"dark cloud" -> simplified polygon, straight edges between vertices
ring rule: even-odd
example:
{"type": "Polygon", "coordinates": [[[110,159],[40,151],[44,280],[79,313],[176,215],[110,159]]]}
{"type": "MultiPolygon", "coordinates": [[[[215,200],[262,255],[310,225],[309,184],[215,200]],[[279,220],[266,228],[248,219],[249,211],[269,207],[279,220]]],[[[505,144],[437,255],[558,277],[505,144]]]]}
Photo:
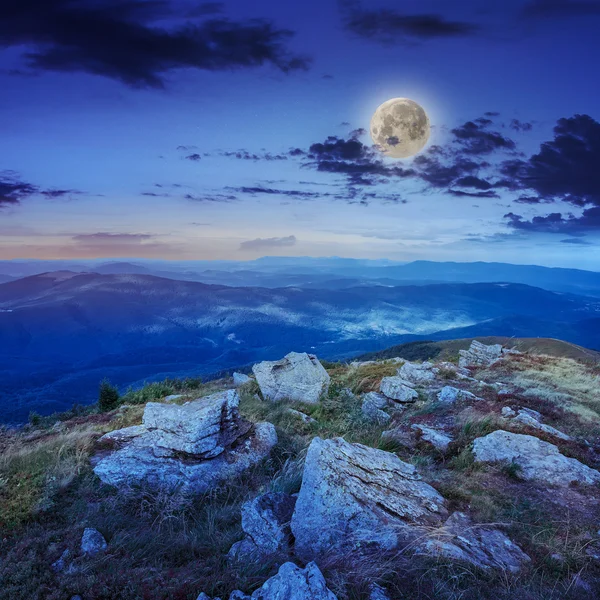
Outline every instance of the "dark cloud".
{"type": "Polygon", "coordinates": [[[594,245],[593,243],[583,239],[579,238],[569,238],[567,239],[560,240],[561,244],[562,243],[573,245],[577,245],[590,246],[594,245]]]}
{"type": "Polygon", "coordinates": [[[489,112],[485,112],[484,115],[486,117],[496,117],[500,115],[500,113],[495,111],[487,111],[489,112]]]}
{"type": "Polygon", "coordinates": [[[259,250],[275,248],[290,247],[294,246],[298,239],[293,235],[285,237],[261,238],[245,241],[240,244],[239,250],[247,251],[248,250],[259,250]]]}
{"type": "Polygon", "coordinates": [[[512,119],[510,123],[510,128],[516,131],[523,132],[531,131],[533,127],[533,124],[528,122],[523,122],[517,119],[512,119]]]}
{"type": "Polygon", "coordinates": [[[521,215],[518,215],[511,212],[505,215],[511,228],[526,231],[544,233],[554,233],[565,234],[573,236],[583,236],[588,233],[600,231],[600,207],[587,208],[580,216],[575,216],[571,214],[565,215],[557,212],[549,214],[545,216],[536,216],[529,220],[524,219],[521,215]]]}
{"type": "Polygon", "coordinates": [[[312,198],[317,198],[331,195],[328,193],[321,193],[298,190],[285,190],[260,186],[243,186],[241,187],[229,187],[225,189],[231,190],[237,193],[254,196],[261,195],[279,195],[288,197],[305,198],[305,199],[312,198]]]}
{"type": "MultiPolygon", "coordinates": [[[[221,152],[221,155],[227,157],[235,158],[241,160],[249,160],[257,162],[260,161],[281,161],[288,160],[288,156],[284,154],[272,154],[268,152],[259,154],[250,152],[242,149],[243,150],[221,152]]],[[[290,151],[290,155],[295,155],[291,153],[297,149],[290,151]]]]}
{"type": "Polygon", "coordinates": [[[473,121],[469,121],[457,128],[451,131],[455,137],[454,141],[460,145],[463,152],[467,154],[480,155],[490,154],[498,150],[515,150],[516,146],[515,142],[496,131],[490,131],[488,128],[492,121],[488,119],[478,119],[477,122],[473,121]]]}
{"type": "Polygon", "coordinates": [[[112,244],[133,243],[137,244],[153,238],[155,236],[148,234],[117,233],[99,232],[98,233],[88,234],[78,234],[73,236],[72,240],[77,243],[86,244],[84,245],[91,244],[97,245],[102,244],[110,245],[112,244]]]}
{"type": "Polygon", "coordinates": [[[501,170],[506,176],[515,180],[522,188],[532,190],[545,200],[563,200],[580,207],[587,204],[600,205],[600,124],[588,115],[576,115],[572,117],[560,119],[554,129],[554,139],[542,144],[538,153],[525,160],[513,160],[505,162],[501,170]]]}
{"type": "Polygon", "coordinates": [[[185,157],[188,160],[195,162],[197,162],[201,160],[201,155],[197,153],[193,153],[185,157]]]}
{"type": "Polygon", "coordinates": [[[50,200],[64,198],[82,193],[76,190],[66,189],[42,189],[38,186],[21,180],[17,173],[10,171],[0,172],[0,208],[7,206],[20,204],[21,201],[34,196],[40,196],[50,200]]]}
{"type": "Polygon", "coordinates": [[[499,198],[499,195],[495,192],[491,190],[487,191],[473,192],[468,192],[460,190],[450,189],[446,192],[450,195],[457,197],[462,197],[485,198],[499,198]]]}
{"type": "MultiPolygon", "coordinates": [[[[0,5],[0,47],[24,48],[23,55],[28,67],[35,71],[85,72],[115,79],[134,87],[164,87],[166,74],[176,69],[191,68],[212,71],[256,67],[269,64],[286,73],[308,67],[308,59],[291,55],[286,48],[287,41],[294,35],[291,31],[277,28],[270,22],[258,19],[240,23],[221,18],[202,21],[191,21],[175,24],[180,17],[166,0],[130,0],[123,2],[108,0],[4,0],[0,5]],[[172,26],[168,29],[164,23],[170,20],[172,26]]],[[[214,2],[199,9],[195,15],[214,14],[218,7],[214,2]]]]}
{"type": "Polygon", "coordinates": [[[522,16],[527,19],[554,18],[559,18],[589,16],[600,16],[600,2],[594,1],[564,0],[534,0],[526,5],[522,11],[522,16]]]}
{"type": "Polygon", "coordinates": [[[237,196],[232,194],[224,193],[226,194],[218,193],[201,193],[197,194],[193,193],[187,193],[183,195],[183,199],[195,202],[208,203],[227,203],[232,202],[238,200],[237,196]]]}
{"type": "Polygon", "coordinates": [[[416,41],[440,38],[452,38],[470,36],[477,32],[479,28],[475,24],[448,20],[441,15],[429,14],[407,15],[391,9],[384,9],[368,10],[363,8],[362,3],[358,0],[339,0],[344,28],[359,37],[384,43],[412,43],[416,41]]]}

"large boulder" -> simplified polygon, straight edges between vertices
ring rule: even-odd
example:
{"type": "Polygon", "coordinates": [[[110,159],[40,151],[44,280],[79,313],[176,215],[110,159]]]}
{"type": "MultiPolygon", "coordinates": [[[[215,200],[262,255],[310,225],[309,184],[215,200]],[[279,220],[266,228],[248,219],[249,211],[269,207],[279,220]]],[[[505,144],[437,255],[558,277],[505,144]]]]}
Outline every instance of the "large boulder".
{"type": "Polygon", "coordinates": [[[444,500],[436,490],[422,481],[414,466],[403,462],[394,454],[359,444],[351,444],[340,438],[326,440],[315,438],[308,449],[301,488],[292,519],[291,528],[295,538],[295,549],[299,556],[309,559],[337,548],[353,550],[373,547],[388,550],[395,548],[404,540],[412,539],[419,527],[439,524],[446,513],[444,500]]]}
{"type": "Polygon", "coordinates": [[[251,379],[248,375],[237,372],[234,372],[232,378],[233,376],[233,381],[234,387],[239,387],[251,381],[251,379]]]}
{"type": "Polygon", "coordinates": [[[418,397],[418,393],[413,388],[409,386],[405,380],[398,376],[383,377],[380,386],[380,391],[387,397],[398,402],[405,403],[414,402],[418,397]]]}
{"type": "Polygon", "coordinates": [[[497,431],[475,440],[473,444],[473,451],[476,462],[493,463],[514,463],[519,469],[519,474],[523,479],[534,480],[553,485],[565,486],[572,483],[587,484],[600,483],[600,472],[585,465],[576,459],[567,457],[561,454],[556,446],[529,435],[517,434],[501,430],[497,431]]]}
{"type": "Polygon", "coordinates": [[[229,553],[229,557],[236,560],[255,559],[280,553],[287,553],[290,548],[291,533],[290,526],[291,517],[296,503],[296,498],[286,493],[266,493],[244,504],[242,508],[242,529],[247,537],[233,545],[229,553]]]}
{"type": "Polygon", "coordinates": [[[475,340],[471,344],[469,350],[459,350],[459,367],[486,367],[491,365],[500,360],[505,352],[501,344],[485,345],[475,340]]]}
{"type": "Polygon", "coordinates": [[[485,570],[498,569],[515,573],[519,571],[523,565],[531,561],[530,557],[526,554],[500,530],[485,526],[475,525],[466,514],[457,512],[450,517],[439,531],[430,533],[429,539],[418,548],[419,552],[438,557],[468,563],[485,570]]]}
{"type": "Polygon", "coordinates": [[[291,400],[309,403],[316,403],[328,392],[330,381],[329,375],[315,355],[292,352],[279,361],[264,361],[255,365],[252,369],[264,398],[271,401],[291,400]]]}
{"type": "Polygon", "coordinates": [[[314,562],[309,562],[303,570],[290,561],[280,567],[278,573],[266,582],[250,596],[246,595],[239,591],[232,592],[229,600],[337,600],[337,598],[327,587],[326,581],[318,567],[314,562]]]}
{"type": "Polygon", "coordinates": [[[179,488],[201,492],[212,489],[225,480],[236,476],[265,458],[278,441],[274,426],[269,423],[259,423],[255,425],[241,419],[238,411],[239,397],[235,391],[229,390],[179,406],[150,403],[146,406],[143,419],[143,426],[134,430],[127,428],[126,434],[111,433],[111,439],[120,443],[123,447],[95,460],[94,471],[103,482],[117,486],[145,483],[171,489],[179,488]]]}
{"type": "Polygon", "coordinates": [[[186,403],[181,406],[149,402],[145,408],[142,424],[148,430],[147,439],[151,439],[153,445],[168,450],[209,458],[219,455],[236,439],[247,432],[250,425],[240,420],[238,408],[240,399],[235,390],[226,390],[201,399],[186,403]]]}

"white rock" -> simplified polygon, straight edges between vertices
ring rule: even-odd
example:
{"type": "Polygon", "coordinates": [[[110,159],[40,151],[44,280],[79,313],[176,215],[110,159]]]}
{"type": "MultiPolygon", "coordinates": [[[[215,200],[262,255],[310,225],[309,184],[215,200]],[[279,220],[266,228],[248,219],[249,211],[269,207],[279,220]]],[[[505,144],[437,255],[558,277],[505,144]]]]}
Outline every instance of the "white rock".
{"type": "Polygon", "coordinates": [[[362,405],[362,413],[367,420],[377,423],[385,423],[391,419],[390,415],[383,410],[383,409],[387,407],[389,402],[387,398],[383,395],[375,392],[365,394],[362,405]]]}
{"type": "Polygon", "coordinates": [[[451,386],[444,386],[437,395],[438,401],[449,404],[452,404],[464,400],[481,400],[472,393],[468,391],[459,389],[451,386]]]}
{"type": "Polygon", "coordinates": [[[167,457],[144,436],[140,436],[123,448],[101,459],[94,467],[94,472],[105,483],[119,487],[143,482],[152,486],[185,491],[205,492],[240,474],[265,459],[277,442],[275,427],[269,423],[257,423],[242,440],[238,440],[234,448],[230,449],[209,460],[200,458],[183,460],[167,457]]]}
{"type": "Polygon", "coordinates": [[[410,383],[417,384],[423,384],[431,382],[435,379],[435,374],[433,370],[434,366],[431,362],[418,363],[414,363],[406,361],[398,370],[398,376],[410,383]]]}
{"type": "Polygon", "coordinates": [[[301,569],[291,562],[287,562],[280,567],[277,575],[271,578],[250,596],[246,596],[242,592],[236,591],[232,593],[229,600],[337,600],[336,596],[327,587],[326,582],[317,565],[313,562],[308,563],[305,569],[301,569]]]}
{"type": "Polygon", "coordinates": [[[149,432],[145,437],[147,445],[152,445],[169,450],[210,458],[221,454],[227,445],[246,432],[239,428],[239,396],[235,390],[226,390],[180,406],[149,402],[146,406],[143,417],[143,424],[149,432]]]}
{"type": "Polygon", "coordinates": [[[309,403],[316,403],[328,392],[330,380],[329,375],[315,356],[304,353],[291,352],[284,358],[278,361],[265,361],[254,365],[253,371],[264,398],[271,401],[291,400],[309,403]]]}
{"type": "Polygon", "coordinates": [[[307,559],[329,552],[335,547],[351,549],[374,547],[389,550],[395,548],[403,540],[413,536],[418,526],[438,524],[446,513],[443,499],[435,489],[422,481],[414,466],[403,462],[394,454],[358,444],[351,444],[340,438],[325,440],[314,438],[310,446],[306,458],[302,484],[292,519],[292,531],[295,537],[295,549],[298,555],[307,559]]]}
{"type": "Polygon", "coordinates": [[[242,508],[242,528],[246,535],[245,539],[233,545],[229,553],[229,557],[238,560],[268,556],[281,552],[288,552],[291,538],[290,522],[297,499],[289,494],[272,492],[264,494],[244,504],[242,508]]]}
{"type": "Polygon", "coordinates": [[[251,381],[250,377],[244,374],[236,372],[234,372],[233,375],[233,383],[235,387],[239,387],[251,381]]]}
{"type": "Polygon", "coordinates": [[[438,533],[430,533],[430,538],[417,550],[422,553],[468,563],[485,570],[498,569],[515,573],[519,571],[523,565],[531,561],[530,557],[526,554],[502,532],[496,529],[485,526],[474,525],[468,516],[462,513],[454,513],[446,522],[444,526],[438,533]]]}
{"type": "Polygon", "coordinates": [[[84,555],[89,556],[94,556],[106,550],[108,546],[106,541],[100,532],[92,528],[86,528],[84,531],[81,542],[81,550],[84,555]]]}
{"type": "Polygon", "coordinates": [[[515,417],[517,413],[510,407],[506,406],[502,408],[501,413],[502,417],[507,418],[511,418],[515,417]]]}
{"type": "Polygon", "coordinates": [[[391,600],[391,599],[388,593],[384,588],[374,582],[370,587],[369,600],[391,600]]]}
{"type": "Polygon", "coordinates": [[[485,367],[490,366],[502,358],[503,352],[503,348],[500,344],[490,345],[488,346],[474,340],[468,350],[459,350],[459,367],[466,367],[472,366],[481,367],[485,367]]]}
{"type": "Polygon", "coordinates": [[[398,376],[393,376],[391,377],[384,377],[381,382],[380,386],[380,390],[384,395],[393,400],[400,402],[414,402],[418,397],[418,393],[412,388],[408,386],[405,380],[398,376]]]}
{"type": "Polygon", "coordinates": [[[103,435],[99,440],[99,442],[110,442],[116,444],[121,444],[129,442],[135,438],[140,436],[148,431],[146,427],[142,425],[136,425],[109,432],[103,435]]]}
{"type": "Polygon", "coordinates": [[[476,462],[492,463],[496,462],[515,463],[520,469],[519,475],[528,480],[534,480],[553,485],[565,486],[572,483],[591,484],[600,483],[600,472],[585,465],[576,459],[566,457],[560,453],[556,446],[532,436],[512,433],[499,430],[473,441],[473,451],[476,462]]]}
{"type": "Polygon", "coordinates": [[[541,423],[538,418],[536,418],[526,409],[521,409],[517,415],[513,420],[528,426],[541,431],[552,436],[565,441],[571,440],[571,437],[559,430],[549,425],[541,423]]]}
{"type": "Polygon", "coordinates": [[[410,428],[420,433],[420,439],[431,444],[433,447],[442,452],[446,452],[450,444],[453,440],[453,438],[447,434],[441,431],[419,424],[413,424],[410,428]]]}

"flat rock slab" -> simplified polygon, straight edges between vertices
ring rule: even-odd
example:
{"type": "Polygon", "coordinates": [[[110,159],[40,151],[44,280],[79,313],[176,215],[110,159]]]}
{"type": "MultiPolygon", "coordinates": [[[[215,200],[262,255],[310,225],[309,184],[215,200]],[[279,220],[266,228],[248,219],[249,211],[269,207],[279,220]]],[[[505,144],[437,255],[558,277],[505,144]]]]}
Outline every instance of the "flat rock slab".
{"type": "Polygon", "coordinates": [[[466,367],[472,366],[481,367],[486,367],[493,364],[502,358],[503,354],[503,348],[501,344],[486,345],[474,340],[468,350],[459,350],[459,367],[466,367]]]}
{"type": "Polygon", "coordinates": [[[238,440],[235,447],[210,459],[182,459],[165,457],[158,448],[148,444],[144,436],[137,438],[127,446],[104,457],[94,466],[94,472],[105,483],[119,487],[127,486],[143,483],[157,487],[202,493],[216,487],[226,480],[236,476],[266,458],[277,442],[277,436],[274,426],[269,423],[257,423],[243,440],[238,440]]]}
{"type": "Polygon", "coordinates": [[[468,391],[451,386],[445,386],[438,392],[437,397],[438,401],[447,404],[453,404],[460,401],[469,400],[481,400],[476,395],[468,391]]]}
{"type": "Polygon", "coordinates": [[[414,363],[406,361],[398,370],[398,376],[408,382],[415,384],[424,384],[431,383],[435,378],[434,364],[429,362],[419,363],[414,363]]]}
{"type": "Polygon", "coordinates": [[[243,385],[252,381],[250,377],[247,375],[241,373],[235,372],[234,372],[232,378],[233,376],[233,383],[235,387],[238,387],[243,385]]]}
{"type": "Polygon", "coordinates": [[[541,415],[537,418],[530,412],[538,412],[521,409],[514,418],[514,420],[528,426],[541,431],[547,434],[567,442],[572,439],[572,438],[563,432],[549,425],[540,422],[541,415]]]}
{"type": "Polygon", "coordinates": [[[380,386],[380,391],[387,397],[398,402],[406,403],[413,402],[418,398],[418,394],[405,380],[398,376],[383,377],[380,386]]]}
{"type": "Polygon", "coordinates": [[[454,513],[440,530],[438,535],[434,534],[419,548],[418,552],[434,556],[471,564],[485,570],[494,569],[505,570],[514,573],[518,572],[523,566],[531,561],[530,557],[526,554],[500,530],[486,526],[474,525],[468,516],[463,513],[454,513]]]}
{"type": "Polygon", "coordinates": [[[316,403],[329,391],[330,377],[315,355],[292,352],[279,361],[266,361],[256,364],[252,369],[264,398],[274,402],[285,400],[299,401],[309,403],[316,403]]]}
{"type": "Polygon", "coordinates": [[[113,444],[119,445],[127,443],[140,436],[148,431],[146,427],[142,425],[135,425],[129,427],[112,431],[103,435],[99,440],[99,442],[109,442],[113,444]]]}
{"type": "Polygon", "coordinates": [[[435,489],[421,480],[414,466],[403,462],[394,454],[358,444],[351,444],[340,438],[326,440],[314,438],[308,450],[301,487],[291,524],[297,554],[308,559],[329,552],[333,548],[356,549],[374,547],[384,549],[395,549],[402,540],[409,539],[417,532],[419,526],[439,524],[446,515],[445,500],[435,489]]]}
{"type": "Polygon", "coordinates": [[[499,430],[478,439],[473,442],[473,451],[476,462],[495,463],[514,463],[520,468],[519,475],[526,480],[534,480],[552,485],[565,486],[575,483],[584,484],[600,483],[600,472],[585,465],[576,459],[567,457],[561,454],[556,446],[532,436],[499,430]]]}

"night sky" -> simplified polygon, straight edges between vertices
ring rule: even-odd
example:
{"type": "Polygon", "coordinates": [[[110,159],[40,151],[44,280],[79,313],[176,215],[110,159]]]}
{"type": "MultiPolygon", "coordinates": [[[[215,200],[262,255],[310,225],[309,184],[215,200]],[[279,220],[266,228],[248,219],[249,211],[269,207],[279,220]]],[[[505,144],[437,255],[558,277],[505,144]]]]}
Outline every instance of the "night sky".
{"type": "Polygon", "coordinates": [[[181,259],[252,259],[263,255],[336,256],[368,258],[493,261],[600,269],[600,81],[596,59],[600,54],[600,2],[556,0],[459,0],[230,0],[206,3],[178,0],[2,0],[0,8],[0,258],[65,258],[126,257],[181,259]],[[393,97],[409,97],[426,108],[434,131],[424,152],[407,161],[384,158],[370,145],[369,120],[379,104],[393,97]]]}

